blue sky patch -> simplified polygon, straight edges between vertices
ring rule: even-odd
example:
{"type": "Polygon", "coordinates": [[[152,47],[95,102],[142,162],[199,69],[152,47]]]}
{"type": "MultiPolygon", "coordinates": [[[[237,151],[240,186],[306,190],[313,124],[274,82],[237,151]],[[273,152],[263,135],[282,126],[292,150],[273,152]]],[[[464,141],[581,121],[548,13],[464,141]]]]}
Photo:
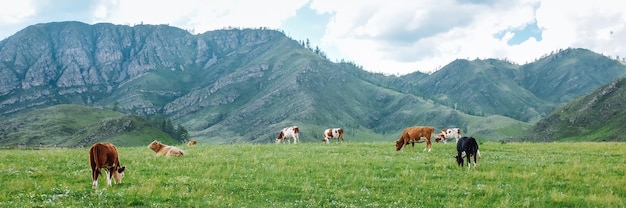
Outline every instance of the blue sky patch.
{"type": "Polygon", "coordinates": [[[512,38],[506,42],[509,45],[518,45],[527,40],[531,37],[534,37],[537,41],[541,41],[542,39],[542,30],[538,27],[536,22],[534,22],[524,26],[523,28],[512,30],[504,31],[494,34],[494,38],[495,37],[499,39],[502,39],[507,32],[511,32],[514,34],[512,38]]]}
{"type": "Polygon", "coordinates": [[[309,39],[311,43],[312,47],[319,46],[321,38],[322,38],[325,32],[326,25],[328,24],[330,20],[332,15],[328,13],[323,14],[319,14],[315,11],[310,8],[310,2],[296,11],[296,15],[290,18],[283,22],[280,28],[283,28],[286,35],[297,41],[309,39]]]}

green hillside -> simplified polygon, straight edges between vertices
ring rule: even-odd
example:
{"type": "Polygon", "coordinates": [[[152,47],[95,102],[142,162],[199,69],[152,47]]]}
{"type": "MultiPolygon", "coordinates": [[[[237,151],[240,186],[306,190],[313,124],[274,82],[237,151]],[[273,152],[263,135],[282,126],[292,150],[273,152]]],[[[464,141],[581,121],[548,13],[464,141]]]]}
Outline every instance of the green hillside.
{"type": "Polygon", "coordinates": [[[0,120],[0,146],[17,146],[68,147],[84,147],[89,146],[96,142],[105,141],[114,143],[120,146],[141,146],[146,145],[156,139],[168,144],[179,144],[180,142],[151,125],[146,119],[139,117],[126,115],[113,111],[77,105],[58,105],[51,107],[37,110],[5,120],[0,120]]]}
{"type": "Polygon", "coordinates": [[[529,141],[626,141],[626,137],[624,133],[626,129],[626,102],[626,78],[620,78],[596,90],[589,95],[579,98],[572,102],[554,111],[553,113],[539,121],[525,134],[522,140],[529,141]]]}

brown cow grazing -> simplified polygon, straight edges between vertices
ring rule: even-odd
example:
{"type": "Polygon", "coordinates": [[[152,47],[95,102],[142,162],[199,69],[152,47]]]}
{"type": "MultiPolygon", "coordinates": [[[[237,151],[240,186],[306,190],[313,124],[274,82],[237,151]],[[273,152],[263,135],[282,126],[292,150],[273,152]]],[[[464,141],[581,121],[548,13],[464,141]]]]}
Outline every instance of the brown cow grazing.
{"type": "Polygon", "coordinates": [[[197,141],[195,140],[191,140],[186,144],[189,146],[195,146],[197,143],[197,141]]]}
{"type": "Polygon", "coordinates": [[[327,144],[329,143],[329,139],[332,138],[336,138],[338,141],[343,142],[344,140],[343,133],[343,129],[341,128],[329,128],[324,131],[324,137],[322,141],[327,144]]]}
{"type": "Polygon", "coordinates": [[[434,127],[428,126],[414,126],[412,127],[406,128],[400,137],[396,142],[396,149],[397,151],[401,150],[404,145],[411,143],[414,151],[414,143],[419,143],[426,142],[426,147],[424,150],[428,149],[428,152],[430,152],[432,147],[431,139],[434,134],[434,127]]]}
{"type": "Polygon", "coordinates": [[[95,143],[89,150],[89,154],[90,164],[92,172],[92,188],[97,188],[97,180],[99,175],[101,175],[101,170],[104,170],[106,173],[106,178],[108,186],[112,186],[112,177],[116,184],[121,184],[122,178],[124,177],[124,173],[125,167],[120,165],[117,148],[113,144],[109,143],[95,143]]]}
{"type": "Polygon", "coordinates": [[[177,147],[163,144],[156,140],[154,140],[148,147],[148,148],[153,150],[157,155],[170,156],[183,156],[185,152],[181,149],[177,147]]]}

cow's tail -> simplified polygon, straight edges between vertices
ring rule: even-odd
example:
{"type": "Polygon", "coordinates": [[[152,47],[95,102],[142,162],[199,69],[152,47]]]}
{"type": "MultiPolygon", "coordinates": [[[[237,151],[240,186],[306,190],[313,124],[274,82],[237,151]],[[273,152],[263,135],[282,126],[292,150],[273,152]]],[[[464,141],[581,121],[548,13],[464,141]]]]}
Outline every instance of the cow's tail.
{"type": "Polygon", "coordinates": [[[97,167],[98,155],[98,149],[96,145],[94,145],[90,150],[90,163],[92,171],[94,177],[97,175],[101,175],[101,172],[97,167]]]}

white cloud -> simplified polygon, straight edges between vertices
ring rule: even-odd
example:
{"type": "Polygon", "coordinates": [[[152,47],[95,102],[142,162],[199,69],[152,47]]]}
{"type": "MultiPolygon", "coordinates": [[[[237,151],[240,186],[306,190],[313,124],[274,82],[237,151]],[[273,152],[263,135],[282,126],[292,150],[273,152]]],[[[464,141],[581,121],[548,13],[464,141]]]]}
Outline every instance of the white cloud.
{"type": "Polygon", "coordinates": [[[534,21],[533,2],[513,4],[506,2],[502,4],[462,4],[449,0],[427,1],[395,1],[391,4],[386,2],[376,1],[363,4],[335,4],[334,1],[316,0],[311,6],[322,11],[336,13],[334,20],[329,25],[323,42],[328,45],[336,45],[342,55],[363,65],[369,70],[382,72],[391,71],[397,71],[403,74],[417,70],[426,71],[432,71],[444,65],[457,58],[480,58],[499,57],[500,52],[504,51],[506,43],[493,37],[495,33],[521,27],[534,21]]]}
{"type": "Polygon", "coordinates": [[[167,24],[185,29],[192,29],[197,32],[201,33],[206,31],[231,27],[252,28],[267,27],[277,29],[284,20],[295,15],[295,11],[307,3],[305,0],[282,1],[278,0],[266,1],[252,1],[248,0],[228,1],[181,0],[177,1],[160,1],[144,0],[124,1],[106,0],[101,2],[97,13],[95,21],[102,22],[110,22],[118,24],[167,24]]]}
{"type": "Polygon", "coordinates": [[[614,1],[539,1],[533,0],[511,1],[485,1],[485,3],[460,3],[452,0],[422,1],[413,0],[388,2],[378,1],[368,1],[352,4],[338,4],[331,0],[314,0],[311,7],[321,12],[335,13],[333,20],[328,26],[323,41],[324,45],[337,47],[337,53],[328,56],[340,56],[365,66],[367,70],[394,73],[408,73],[416,70],[431,71],[440,67],[457,58],[505,58],[521,64],[534,60],[551,51],[571,47],[584,47],[600,53],[609,52],[614,56],[619,54],[626,55],[625,49],[621,46],[625,39],[624,30],[624,10],[614,1]],[[507,43],[515,34],[511,31],[523,29],[527,24],[536,24],[543,32],[539,40],[531,36],[515,46],[507,43]],[[497,33],[506,34],[502,37],[494,37],[497,33]]]}
{"type": "Polygon", "coordinates": [[[544,33],[548,42],[560,47],[581,47],[614,56],[619,55],[623,56],[626,55],[626,49],[623,45],[626,41],[626,12],[619,2],[602,0],[600,1],[580,1],[567,3],[570,6],[565,9],[560,5],[550,1],[543,3],[541,8],[538,9],[537,16],[541,21],[541,26],[546,28],[544,33]]]}
{"type": "Polygon", "coordinates": [[[19,1],[11,2],[11,6],[5,5],[0,8],[0,24],[15,24],[35,14],[35,9],[31,1],[25,0],[23,1],[19,1]]]}

